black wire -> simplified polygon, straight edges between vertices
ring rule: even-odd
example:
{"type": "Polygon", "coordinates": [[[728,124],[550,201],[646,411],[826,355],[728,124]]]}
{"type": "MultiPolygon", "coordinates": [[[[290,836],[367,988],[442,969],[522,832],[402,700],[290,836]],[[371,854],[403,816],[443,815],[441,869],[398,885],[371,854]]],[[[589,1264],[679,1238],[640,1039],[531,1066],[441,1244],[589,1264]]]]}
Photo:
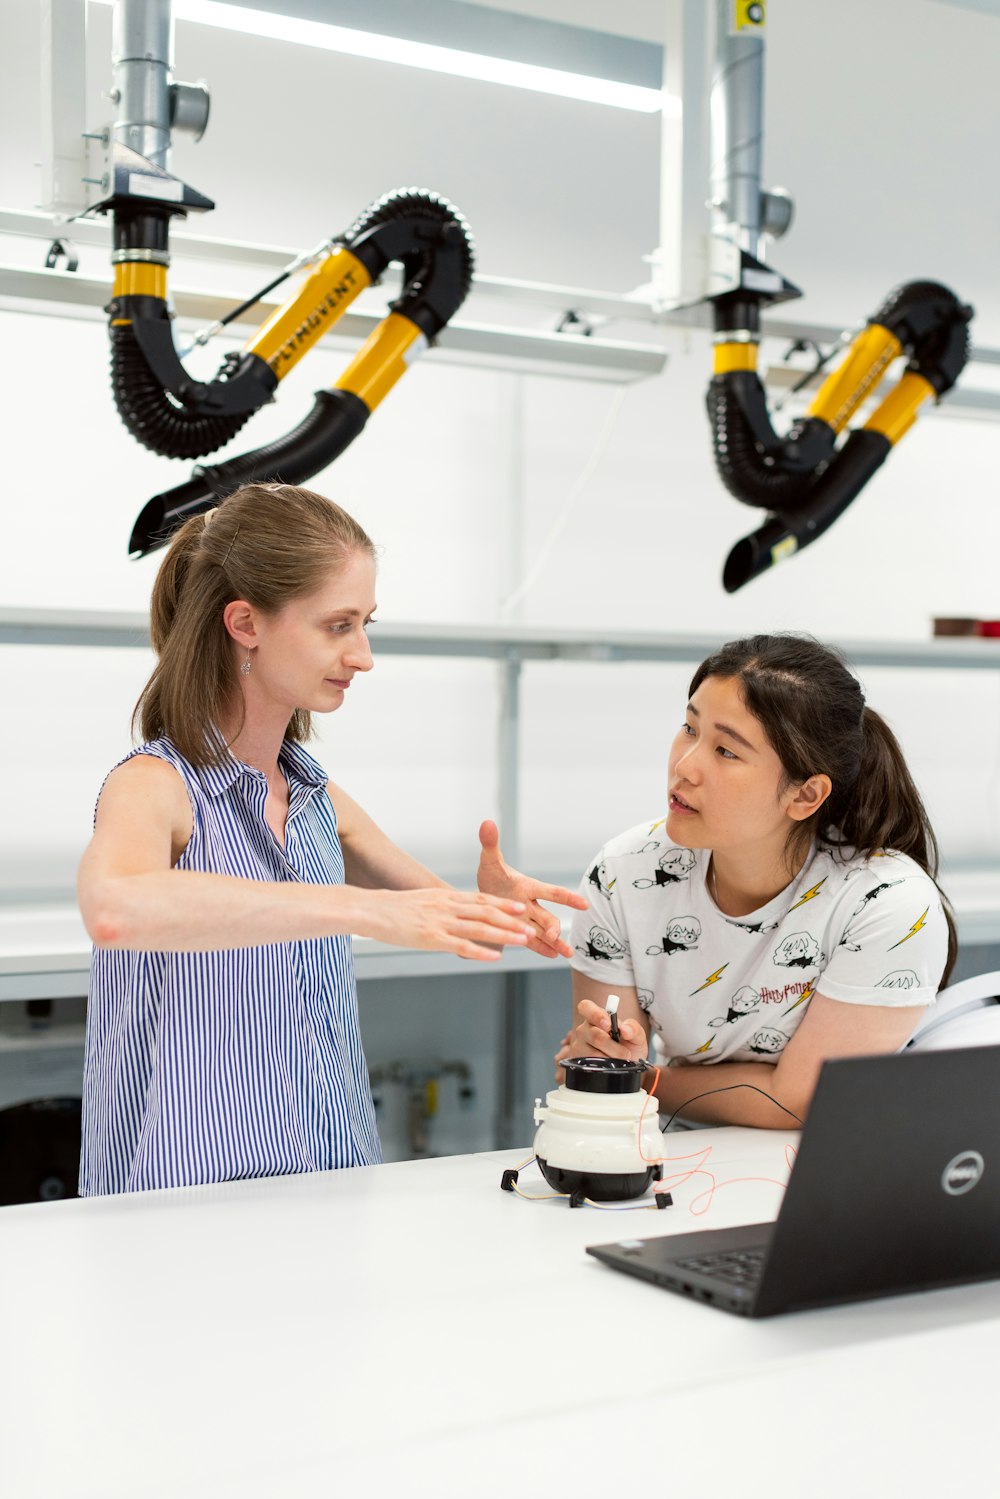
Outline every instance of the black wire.
{"type": "Polygon", "coordinates": [[[793,347],[788,353],[794,352],[798,346],[804,349],[811,347],[816,353],[817,361],[812,369],[806,372],[802,376],[773,406],[773,412],[779,412],[789,400],[808,384],[817,374],[821,372],[834,356],[844,347],[838,340],[824,356],[819,346],[813,340],[800,341],[799,345],[793,347]]]}
{"type": "Polygon", "coordinates": [[[237,318],[243,313],[258,303],[262,298],[288,278],[290,271],[285,270],[267,285],[262,288],[250,298],[242,303],[219,320],[219,326],[226,326],[237,318]]]}
{"type": "Polygon", "coordinates": [[[741,1083],[730,1085],[722,1086],[708,1090],[689,1099],[675,1109],[662,1127],[665,1132],[677,1115],[693,1103],[714,1094],[743,1088],[747,1088],[760,1094],[784,1112],[797,1121],[799,1125],[804,1125],[804,1121],[799,1116],[779,1102],[764,1090],[752,1084],[746,1083],[741,1083]]]}

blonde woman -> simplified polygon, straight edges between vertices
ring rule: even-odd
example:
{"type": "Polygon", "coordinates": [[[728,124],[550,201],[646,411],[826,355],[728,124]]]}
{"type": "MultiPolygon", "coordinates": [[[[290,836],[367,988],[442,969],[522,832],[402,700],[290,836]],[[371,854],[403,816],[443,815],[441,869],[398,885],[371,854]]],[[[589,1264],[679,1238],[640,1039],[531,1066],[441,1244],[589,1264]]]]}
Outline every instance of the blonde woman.
{"type": "Polygon", "coordinates": [[[79,903],[94,946],[87,1023],[80,1195],[167,1187],[378,1162],[380,1150],[360,1037],[350,934],[492,962],[503,945],[523,945],[550,957],[571,954],[542,899],[583,907],[584,899],[506,868],[493,823],[484,823],[477,893],[455,891],[396,846],[303,748],[313,713],[335,712],[372,661],[366,630],[375,609],[375,548],[362,528],[340,508],[309,490],[251,484],[180,527],[161,565],[151,602],[151,638],[158,660],[135,711],[144,742],[110,773],[99,796],[94,833],[79,872],[79,903]]]}

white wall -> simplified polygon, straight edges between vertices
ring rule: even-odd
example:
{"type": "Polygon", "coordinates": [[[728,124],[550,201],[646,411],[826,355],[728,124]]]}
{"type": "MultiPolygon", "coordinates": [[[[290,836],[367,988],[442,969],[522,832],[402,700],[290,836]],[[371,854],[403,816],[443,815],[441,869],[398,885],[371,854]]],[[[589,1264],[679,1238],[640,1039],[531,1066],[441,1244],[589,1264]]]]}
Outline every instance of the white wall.
{"type": "MultiPolygon", "coordinates": [[[[385,188],[415,180],[452,196],[473,223],[485,271],[623,289],[647,278],[641,257],[656,240],[657,130],[644,118],[178,26],[178,73],[211,80],[215,107],[205,142],[178,146],[174,167],[220,203],[195,229],[229,237],[305,245],[344,223],[385,188]]],[[[715,477],[702,401],[711,357],[704,336],[673,336],[666,374],[630,389],[600,465],[518,618],[595,630],[741,631],[803,627],[826,637],[927,638],[934,613],[996,614],[996,425],[936,415],[920,422],[854,507],[815,548],[728,599],[718,583],[724,553],[759,517],[730,499],[715,477]]],[[[865,318],[895,281],[929,274],[949,282],[980,309],[975,339],[1000,345],[995,266],[999,211],[981,176],[1000,136],[1000,106],[990,76],[1000,21],[930,0],[773,2],[768,42],[768,179],[788,186],[800,205],[796,226],[773,258],[810,292],[801,313],[847,323],[865,318]]],[[[470,622],[497,619],[501,599],[531,562],[591,450],[614,394],[608,386],[458,369],[429,357],[405,378],[352,449],[314,484],[355,510],[381,545],[381,618],[470,622]],[[510,558],[519,504],[523,555],[510,558]]],[[[127,533],[142,502],[189,471],[140,449],[122,428],[111,403],[102,326],[0,310],[5,445],[0,604],[144,608],[157,563],[126,560],[127,533]]],[[[493,668],[386,658],[345,711],[322,726],[321,752],[331,769],[405,845],[449,871],[471,865],[478,818],[495,811],[493,668]]],[[[678,668],[536,666],[525,677],[525,855],[532,863],[571,870],[612,830],[659,807],[666,745],[688,675],[678,668]]],[[[3,764],[9,778],[0,887],[68,884],[103,773],[127,747],[128,717],[147,665],[140,652],[2,650],[3,764]]],[[[990,674],[870,672],[871,699],[898,727],[951,858],[997,851],[1000,682],[990,674]]],[[[35,8],[28,0],[5,0],[0,88],[0,197],[6,207],[33,204],[35,8]]],[[[237,452],[290,429],[345,361],[341,353],[314,353],[233,446],[237,452]]],[[[98,8],[90,42],[93,95],[106,80],[108,13],[98,8]]],[[[2,252],[39,259],[39,248],[21,241],[2,252]]]]}

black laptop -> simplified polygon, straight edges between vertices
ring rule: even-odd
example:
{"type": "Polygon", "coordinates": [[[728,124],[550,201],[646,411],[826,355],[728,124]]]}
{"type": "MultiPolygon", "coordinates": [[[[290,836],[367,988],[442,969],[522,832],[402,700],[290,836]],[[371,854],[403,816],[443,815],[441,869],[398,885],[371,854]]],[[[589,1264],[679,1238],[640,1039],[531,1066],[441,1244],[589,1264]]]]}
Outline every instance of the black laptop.
{"type": "Polygon", "coordinates": [[[834,1060],[824,1064],[778,1218],[772,1223],[588,1246],[587,1252],[614,1268],[727,1311],[754,1317],[1000,1277],[1000,1045],[965,1049],[834,1060]]]}

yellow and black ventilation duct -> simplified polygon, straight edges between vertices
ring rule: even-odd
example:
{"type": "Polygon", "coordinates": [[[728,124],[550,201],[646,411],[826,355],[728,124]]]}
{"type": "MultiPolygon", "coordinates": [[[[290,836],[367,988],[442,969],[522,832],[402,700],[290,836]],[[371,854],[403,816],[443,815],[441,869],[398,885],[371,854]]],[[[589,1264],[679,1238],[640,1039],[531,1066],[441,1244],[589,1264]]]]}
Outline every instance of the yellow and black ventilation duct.
{"type": "MultiPolygon", "coordinates": [[[[213,207],[212,203],[126,148],[115,146],[116,184],[120,165],[123,183],[103,206],[114,213],[115,281],[110,317],[112,387],[117,407],[128,430],[144,445],[167,457],[201,458],[228,443],[256,410],[271,400],[280,381],[316,343],[366,287],[376,283],[392,261],[403,264],[403,288],[398,298],[332,389],[317,392],[312,412],[286,437],[218,464],[196,467],[190,481],[149,501],[136,521],[129,550],[141,556],[163,544],[188,516],[210,509],[225,495],[249,480],[302,483],[333,461],[362,430],[369,416],[421,350],[433,341],[467,296],[473,275],[473,239],[461,214],[441,196],[419,190],[395,191],[378,200],[346,231],[309,258],[310,271],[299,291],[262,326],[240,352],[227,355],[214,379],[203,383],[189,376],[175,348],[167,299],[168,227],[172,214],[213,207]],[[138,174],[160,188],[164,198],[136,197],[132,189],[138,174]]],[[[282,276],[228,316],[229,322],[286,277],[282,276]]]]}
{"type": "Polygon", "coordinates": [[[759,305],[740,292],[716,300],[715,370],[707,397],[717,468],[726,487],[737,499],[770,512],[762,527],[736,544],[726,561],[722,582],[730,593],[818,538],[848,507],[915,420],[921,404],[944,394],[956,381],[968,358],[968,324],[973,312],[946,287],[928,280],[906,283],[891,294],[857,337],[839,367],[826,378],[807,412],[782,439],[773,429],[756,367],[759,305]],[[906,371],[862,427],[851,431],[839,447],[838,440],[856,411],[874,392],[891,364],[901,356],[907,357],[906,371]]]}

